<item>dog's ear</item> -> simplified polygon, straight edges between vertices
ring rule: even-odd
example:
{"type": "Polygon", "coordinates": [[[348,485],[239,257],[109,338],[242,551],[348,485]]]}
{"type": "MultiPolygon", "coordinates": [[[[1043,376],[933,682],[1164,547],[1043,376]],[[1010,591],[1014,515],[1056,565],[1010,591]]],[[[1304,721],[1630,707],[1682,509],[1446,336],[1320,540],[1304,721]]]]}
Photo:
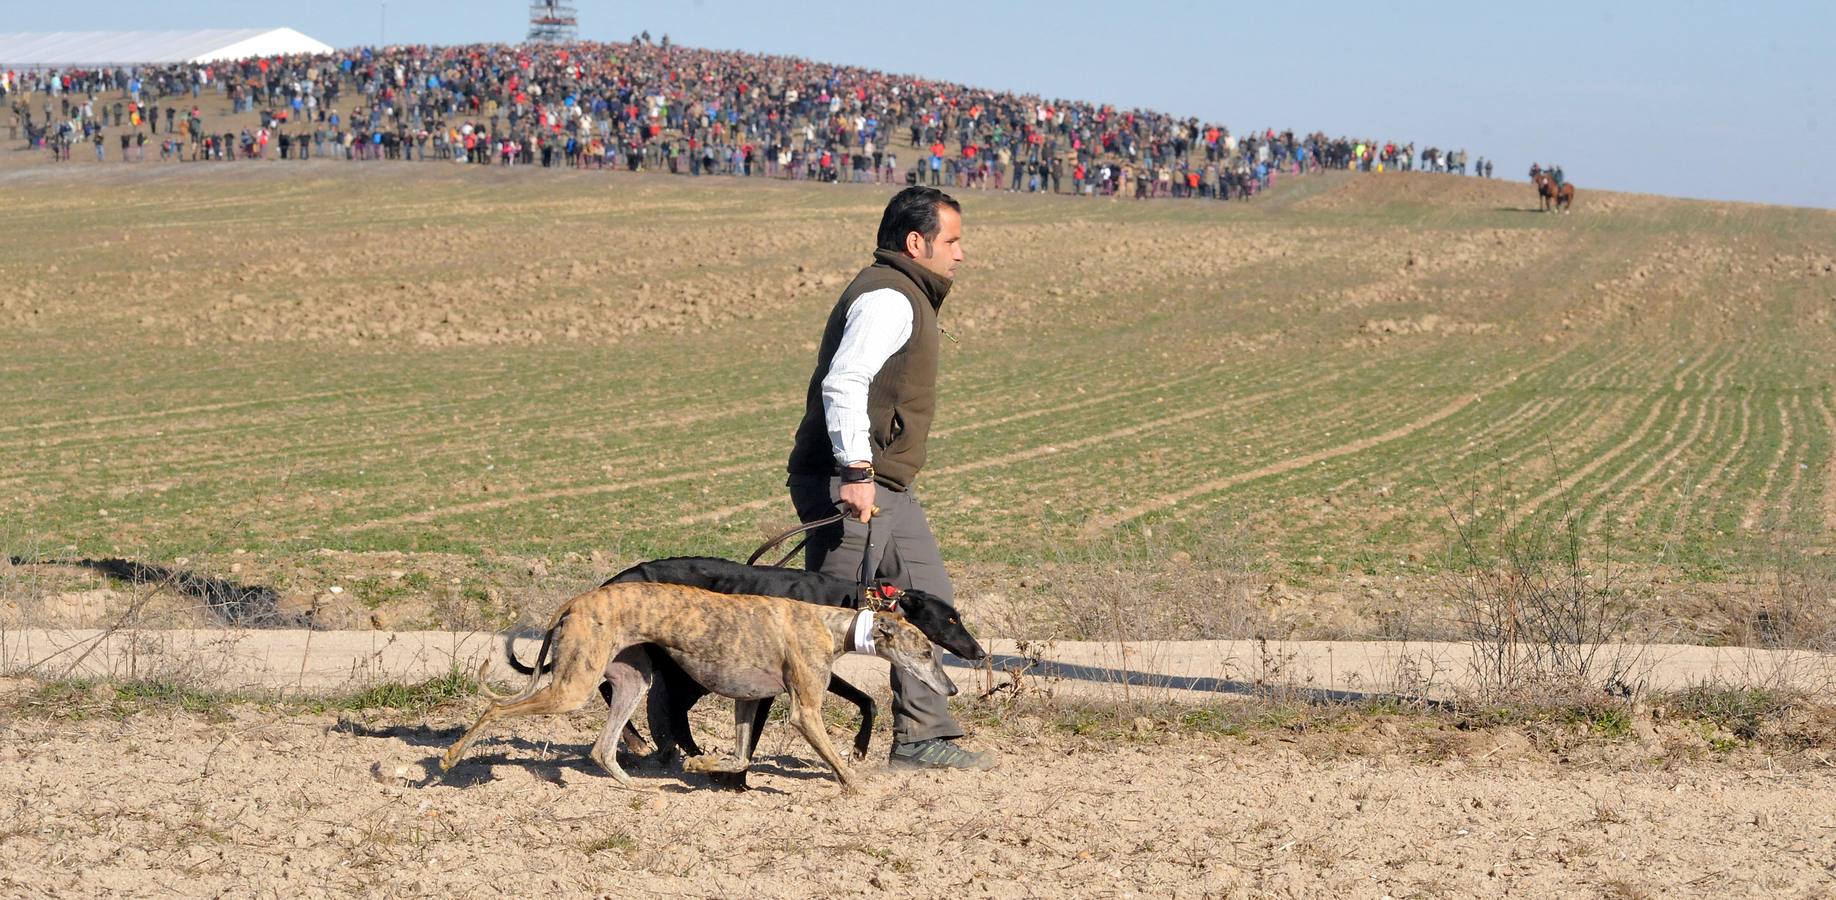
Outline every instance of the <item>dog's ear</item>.
{"type": "Polygon", "coordinates": [[[902,615],[896,612],[879,611],[874,614],[872,633],[876,642],[885,642],[902,633],[903,629],[910,627],[902,615]]]}

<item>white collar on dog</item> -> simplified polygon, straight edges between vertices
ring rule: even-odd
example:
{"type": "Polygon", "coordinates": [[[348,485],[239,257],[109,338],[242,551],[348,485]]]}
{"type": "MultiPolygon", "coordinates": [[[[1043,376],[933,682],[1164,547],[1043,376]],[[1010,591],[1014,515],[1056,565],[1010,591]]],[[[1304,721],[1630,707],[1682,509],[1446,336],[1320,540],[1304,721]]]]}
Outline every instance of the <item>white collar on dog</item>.
{"type": "Polygon", "coordinates": [[[872,609],[862,609],[857,613],[851,629],[852,643],[851,652],[870,655],[874,654],[874,641],[873,637],[874,613],[872,609]]]}

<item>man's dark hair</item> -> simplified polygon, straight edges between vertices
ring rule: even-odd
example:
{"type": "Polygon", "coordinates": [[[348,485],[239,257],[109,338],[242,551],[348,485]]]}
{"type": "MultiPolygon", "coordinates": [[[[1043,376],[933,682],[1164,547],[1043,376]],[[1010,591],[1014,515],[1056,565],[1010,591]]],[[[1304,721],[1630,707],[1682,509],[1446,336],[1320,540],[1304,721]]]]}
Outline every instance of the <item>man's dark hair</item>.
{"type": "Polygon", "coordinates": [[[920,233],[928,243],[936,238],[940,230],[939,207],[946,206],[960,215],[961,205],[945,192],[929,186],[912,186],[902,190],[893,197],[885,209],[877,234],[877,248],[896,252],[904,250],[906,236],[913,231],[920,233]]]}

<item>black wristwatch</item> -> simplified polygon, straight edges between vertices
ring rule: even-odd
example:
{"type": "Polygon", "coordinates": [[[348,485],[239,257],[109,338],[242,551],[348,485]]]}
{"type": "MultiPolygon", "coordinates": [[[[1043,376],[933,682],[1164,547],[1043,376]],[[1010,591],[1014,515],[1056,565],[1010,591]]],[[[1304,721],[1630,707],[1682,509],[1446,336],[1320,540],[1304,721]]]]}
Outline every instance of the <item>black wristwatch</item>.
{"type": "Polygon", "coordinates": [[[875,471],[870,463],[865,465],[853,465],[845,466],[840,469],[840,480],[842,484],[864,483],[874,481],[875,471]]]}

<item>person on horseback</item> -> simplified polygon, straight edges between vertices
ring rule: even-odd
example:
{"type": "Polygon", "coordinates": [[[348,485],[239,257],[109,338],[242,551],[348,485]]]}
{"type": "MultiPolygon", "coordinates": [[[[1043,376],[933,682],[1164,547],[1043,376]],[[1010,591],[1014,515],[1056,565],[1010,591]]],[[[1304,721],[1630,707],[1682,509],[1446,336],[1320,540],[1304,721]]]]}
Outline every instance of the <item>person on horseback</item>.
{"type": "Polygon", "coordinates": [[[1531,181],[1535,182],[1541,174],[1542,170],[1539,164],[1535,162],[1533,162],[1528,173],[1531,181]]]}
{"type": "Polygon", "coordinates": [[[1562,168],[1558,165],[1552,164],[1550,171],[1551,176],[1558,188],[1562,187],[1565,182],[1562,168]]]}

